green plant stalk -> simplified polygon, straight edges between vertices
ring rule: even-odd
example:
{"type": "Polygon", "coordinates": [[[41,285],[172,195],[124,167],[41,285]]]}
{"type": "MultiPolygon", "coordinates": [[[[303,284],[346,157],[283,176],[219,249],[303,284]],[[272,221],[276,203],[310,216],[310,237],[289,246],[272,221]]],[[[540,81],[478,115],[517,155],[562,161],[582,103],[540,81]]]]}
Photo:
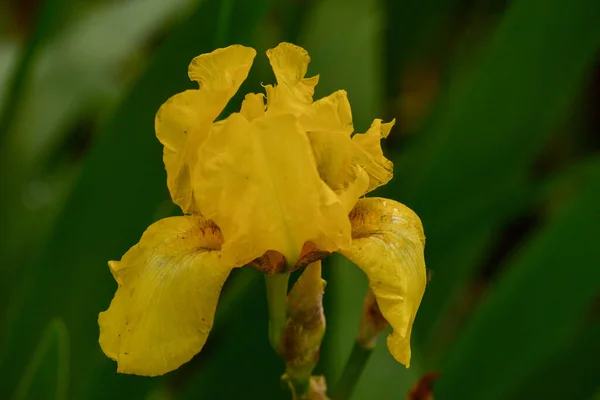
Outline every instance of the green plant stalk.
{"type": "Polygon", "coordinates": [[[300,379],[289,377],[288,382],[292,395],[293,400],[306,400],[310,399],[310,378],[308,377],[302,378],[300,379]]]}
{"type": "Polygon", "coordinates": [[[373,347],[366,347],[357,342],[355,342],[353,349],[340,378],[337,383],[331,396],[332,400],[349,400],[362,373],[370,356],[373,351],[373,347]]]}
{"type": "Polygon", "coordinates": [[[281,347],[283,333],[286,325],[287,317],[287,311],[286,309],[289,278],[289,273],[279,273],[281,274],[265,275],[266,290],[269,315],[269,338],[271,345],[279,356],[283,347],[281,347]]]}

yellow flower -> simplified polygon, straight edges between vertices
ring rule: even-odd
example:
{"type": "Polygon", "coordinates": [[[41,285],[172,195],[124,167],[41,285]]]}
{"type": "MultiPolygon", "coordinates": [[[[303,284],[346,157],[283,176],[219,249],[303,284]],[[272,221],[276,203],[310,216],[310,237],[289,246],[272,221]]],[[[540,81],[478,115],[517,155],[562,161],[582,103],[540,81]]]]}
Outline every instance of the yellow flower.
{"type": "Polygon", "coordinates": [[[249,265],[268,273],[294,270],[322,258],[332,252],[339,252],[355,263],[366,273],[383,315],[394,329],[388,340],[389,350],[398,361],[408,366],[410,359],[410,334],[413,321],[425,289],[424,238],[420,219],[410,209],[392,200],[360,197],[392,179],[392,163],[383,156],[379,141],[388,135],[393,124],[375,120],[366,133],[353,134],[351,111],[346,92],[341,90],[313,103],[313,93],[319,77],[304,78],[310,58],[304,49],[288,43],[282,43],[267,53],[278,84],[266,86],[267,97],[261,94],[247,94],[239,112],[214,122],[247,76],[256,53],[252,48],[236,45],[196,57],[189,66],[189,78],[200,83],[200,88],[179,93],[166,101],[157,113],[155,125],[157,137],[163,145],[168,187],[174,203],[180,206],[185,215],[163,219],[151,225],[119,262],[109,262],[109,267],[119,286],[108,310],[99,314],[100,344],[106,355],[118,362],[118,372],[157,376],[178,368],[201,350],[211,329],[221,288],[233,268],[249,265]]]}

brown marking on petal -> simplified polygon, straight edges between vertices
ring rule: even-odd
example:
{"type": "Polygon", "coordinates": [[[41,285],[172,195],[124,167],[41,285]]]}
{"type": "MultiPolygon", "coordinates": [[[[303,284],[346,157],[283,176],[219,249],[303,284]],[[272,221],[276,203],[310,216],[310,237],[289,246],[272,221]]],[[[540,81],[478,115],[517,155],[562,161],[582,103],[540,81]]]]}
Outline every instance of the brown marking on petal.
{"type": "Polygon", "coordinates": [[[421,221],[417,215],[411,209],[404,205],[395,201],[382,198],[364,198],[359,201],[349,215],[353,239],[382,235],[391,229],[396,230],[402,228],[407,232],[412,232],[411,240],[416,241],[420,241],[424,246],[425,242],[425,238],[421,221]]]}
{"type": "Polygon", "coordinates": [[[312,263],[323,259],[331,254],[328,252],[319,250],[313,242],[306,242],[303,247],[300,257],[297,263],[291,268],[287,265],[285,257],[280,252],[269,250],[262,256],[257,258],[245,266],[252,268],[266,274],[273,274],[287,272],[292,272],[304,267],[312,263]]]}
{"type": "Polygon", "coordinates": [[[285,258],[281,253],[272,250],[268,250],[264,255],[255,259],[246,265],[246,266],[257,270],[263,273],[268,274],[272,274],[284,272],[286,263],[285,258]]]}
{"type": "Polygon", "coordinates": [[[315,244],[311,242],[306,242],[303,247],[299,260],[296,264],[290,271],[294,271],[304,267],[314,262],[319,261],[330,255],[331,253],[325,251],[319,250],[315,244]]]}
{"type": "Polygon", "coordinates": [[[200,235],[202,238],[201,247],[197,250],[219,250],[223,242],[222,234],[219,227],[211,220],[204,219],[202,216],[197,219],[197,225],[199,229],[200,235]]]}

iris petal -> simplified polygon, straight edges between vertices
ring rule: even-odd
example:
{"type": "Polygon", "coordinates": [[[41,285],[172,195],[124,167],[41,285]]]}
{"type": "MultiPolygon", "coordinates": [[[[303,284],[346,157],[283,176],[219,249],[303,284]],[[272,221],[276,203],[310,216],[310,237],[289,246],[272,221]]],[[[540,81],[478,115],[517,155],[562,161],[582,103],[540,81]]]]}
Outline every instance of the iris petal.
{"type": "Polygon", "coordinates": [[[254,93],[248,93],[245,97],[242,103],[240,112],[249,122],[264,115],[266,106],[264,102],[264,97],[265,97],[262,93],[258,94],[254,93]]]}
{"type": "Polygon", "coordinates": [[[341,134],[348,137],[352,134],[353,130],[351,107],[345,90],[338,90],[330,95],[318,100],[311,104],[300,117],[300,122],[303,128],[309,132],[331,132],[341,134]]]}
{"type": "Polygon", "coordinates": [[[232,45],[225,48],[218,49],[212,52],[195,57],[191,62],[188,68],[188,75],[190,79],[196,81],[200,84],[200,88],[210,91],[223,91],[230,97],[234,95],[246,78],[251,67],[256,53],[254,49],[240,45],[232,45]]]}
{"type": "Polygon", "coordinates": [[[350,211],[360,196],[386,183],[393,177],[393,164],[383,156],[380,139],[388,135],[394,122],[383,125],[379,119],[374,121],[370,129],[365,134],[356,134],[351,138],[353,130],[351,108],[345,91],[340,90],[315,102],[307,108],[299,118],[302,126],[308,133],[321,177],[335,192],[350,211]]]}
{"type": "Polygon", "coordinates": [[[269,113],[293,112],[295,114],[301,114],[305,108],[311,104],[314,93],[314,89],[317,84],[319,79],[318,75],[310,78],[305,78],[310,58],[306,50],[298,46],[285,42],[280,44],[276,47],[267,51],[267,55],[277,80],[277,85],[273,86],[269,85],[265,86],[267,93],[267,102],[269,113]]]}
{"type": "Polygon", "coordinates": [[[350,251],[339,251],[364,271],[369,280],[369,285],[375,296],[381,312],[393,329],[392,334],[388,336],[387,345],[394,358],[408,367],[410,363],[411,352],[410,347],[410,337],[412,326],[426,286],[426,271],[424,259],[424,246],[425,240],[421,223],[417,215],[407,207],[395,201],[381,198],[367,198],[359,200],[355,208],[350,215],[352,226],[353,243],[350,251]]]}
{"type": "Polygon", "coordinates": [[[268,250],[278,251],[284,255],[289,265],[294,265],[299,258],[304,243],[311,240],[321,251],[333,251],[350,245],[350,226],[347,214],[337,197],[319,177],[309,141],[292,114],[285,114],[263,117],[250,122],[240,114],[232,114],[227,120],[218,135],[211,135],[202,146],[196,176],[198,201],[205,216],[215,221],[222,230],[224,239],[223,254],[225,258],[236,265],[242,265],[262,255],[268,250]]]}
{"type": "Polygon", "coordinates": [[[232,268],[222,261],[218,248],[222,240],[218,228],[213,224],[199,217],[184,216],[163,219],[151,225],[143,235],[139,243],[132,247],[119,262],[109,262],[111,271],[118,283],[118,288],[108,310],[99,314],[100,345],[107,356],[117,361],[119,372],[132,374],[154,376],[171,371],[188,361],[202,349],[213,324],[215,310],[221,289],[232,268]]]}
{"type": "Polygon", "coordinates": [[[167,183],[173,200],[186,214],[198,210],[194,198],[194,189],[190,181],[193,174],[192,168],[196,164],[198,150],[210,132],[213,123],[246,78],[256,53],[254,49],[238,45],[234,45],[198,56],[192,60],[188,72],[190,79],[197,81],[200,85],[200,90],[188,90],[172,97],[163,104],[157,113],[155,121],[156,136],[164,146],[163,158],[167,174],[167,183]]]}
{"type": "Polygon", "coordinates": [[[357,162],[369,175],[369,184],[367,192],[369,192],[380,186],[384,185],[392,179],[393,175],[393,166],[392,162],[384,157],[380,142],[382,138],[387,138],[388,134],[395,123],[395,119],[388,123],[384,123],[379,119],[375,119],[367,132],[362,134],[356,134],[352,137],[352,141],[356,144],[354,155],[357,162]]]}

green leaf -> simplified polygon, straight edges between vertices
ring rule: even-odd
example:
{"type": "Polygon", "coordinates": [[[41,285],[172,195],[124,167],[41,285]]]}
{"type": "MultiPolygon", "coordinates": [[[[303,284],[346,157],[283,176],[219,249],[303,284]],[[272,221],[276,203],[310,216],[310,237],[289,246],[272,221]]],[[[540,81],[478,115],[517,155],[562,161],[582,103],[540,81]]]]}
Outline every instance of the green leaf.
{"type": "Polygon", "coordinates": [[[504,275],[489,294],[489,298],[479,307],[464,332],[443,363],[442,377],[436,387],[436,396],[447,398],[476,399],[480,400],[503,399],[519,386],[526,387],[528,377],[545,367],[559,353],[585,318],[600,293],[600,270],[592,266],[600,257],[600,248],[596,244],[600,229],[598,222],[598,205],[600,201],[600,167],[589,172],[580,195],[564,206],[544,228],[509,262],[504,275]]]}
{"type": "Polygon", "coordinates": [[[315,94],[315,99],[326,96],[338,89],[346,89],[351,104],[355,129],[364,132],[369,127],[372,120],[378,116],[381,117],[381,100],[383,91],[382,68],[382,50],[381,45],[382,33],[380,29],[383,19],[382,12],[379,7],[381,0],[373,0],[348,2],[341,0],[318,1],[309,16],[299,43],[308,51],[312,61],[309,68],[312,74],[319,74],[320,78],[315,94]]]}
{"type": "Polygon", "coordinates": [[[69,125],[79,116],[106,99],[114,99],[116,93],[121,92],[126,81],[121,71],[127,62],[132,62],[147,45],[153,35],[183,12],[193,6],[196,0],[175,0],[166,2],[158,0],[131,0],[126,2],[111,2],[94,6],[45,46],[32,72],[32,78],[24,89],[23,102],[17,114],[14,128],[11,133],[13,157],[21,163],[44,160],[63,138],[69,125]]]}
{"type": "Polygon", "coordinates": [[[474,272],[495,235],[509,217],[529,202],[531,193],[527,180],[532,163],[579,91],[600,44],[600,30],[596,17],[600,11],[600,3],[581,0],[564,3],[549,3],[543,0],[516,0],[511,3],[470,74],[449,87],[441,100],[434,117],[410,149],[399,156],[396,171],[396,184],[387,193],[412,207],[422,218],[428,240],[426,251],[427,264],[434,272],[434,278],[429,285],[417,317],[415,336],[428,344],[436,334],[443,334],[436,325],[474,272]],[[478,246],[464,244],[478,242],[478,246]]]}
{"type": "MultiPolygon", "coordinates": [[[[431,43],[437,43],[440,34],[452,19],[447,16],[460,6],[458,1],[446,0],[423,0],[419,1],[405,0],[385,0],[385,20],[386,68],[386,74],[388,81],[385,88],[389,97],[397,95],[397,82],[407,64],[415,54],[431,51],[431,43]]],[[[394,104],[387,105],[389,110],[394,104]]]]}
{"type": "Polygon", "coordinates": [[[6,88],[6,99],[0,109],[0,141],[3,142],[11,129],[15,119],[15,115],[21,104],[25,87],[28,79],[31,73],[40,49],[44,41],[52,32],[52,27],[56,22],[58,16],[62,10],[62,0],[41,0],[36,23],[34,24],[29,38],[23,46],[19,54],[18,62],[13,64],[10,75],[9,83],[6,88]]]}
{"type": "Polygon", "coordinates": [[[17,60],[18,50],[18,46],[16,42],[4,40],[0,42],[0,111],[4,106],[9,93],[8,87],[11,77],[12,79],[11,73],[15,67],[17,60]]]}
{"type": "Polygon", "coordinates": [[[590,326],[586,323],[577,334],[565,337],[564,343],[551,354],[548,354],[548,360],[543,366],[524,378],[520,379],[520,384],[513,389],[505,398],[526,400],[535,399],[591,399],[599,385],[597,364],[600,357],[600,322],[590,326]]]}
{"type": "Polygon", "coordinates": [[[70,354],[69,353],[69,337],[67,328],[61,319],[52,319],[44,330],[32,356],[19,382],[13,400],[38,399],[45,399],[66,400],[68,387],[70,354]]]}
{"type": "MultiPolygon", "coordinates": [[[[28,249],[42,239],[51,226],[56,210],[60,209],[77,173],[77,164],[64,162],[65,156],[57,153],[60,146],[76,124],[84,119],[90,123],[115,105],[128,80],[122,71],[140,55],[157,31],[194,4],[194,0],[134,0],[125,2],[113,2],[93,6],[57,35],[44,41],[44,45],[36,44],[37,56],[27,75],[19,74],[16,79],[29,79],[13,84],[19,86],[17,99],[10,100],[10,128],[0,147],[0,179],[4,182],[0,212],[3,221],[0,232],[5,239],[0,245],[3,261],[1,269],[28,255],[28,249]],[[64,163],[57,168],[51,161],[53,155],[64,163]]],[[[48,1],[40,24],[48,24],[60,2],[48,1]]]]}

